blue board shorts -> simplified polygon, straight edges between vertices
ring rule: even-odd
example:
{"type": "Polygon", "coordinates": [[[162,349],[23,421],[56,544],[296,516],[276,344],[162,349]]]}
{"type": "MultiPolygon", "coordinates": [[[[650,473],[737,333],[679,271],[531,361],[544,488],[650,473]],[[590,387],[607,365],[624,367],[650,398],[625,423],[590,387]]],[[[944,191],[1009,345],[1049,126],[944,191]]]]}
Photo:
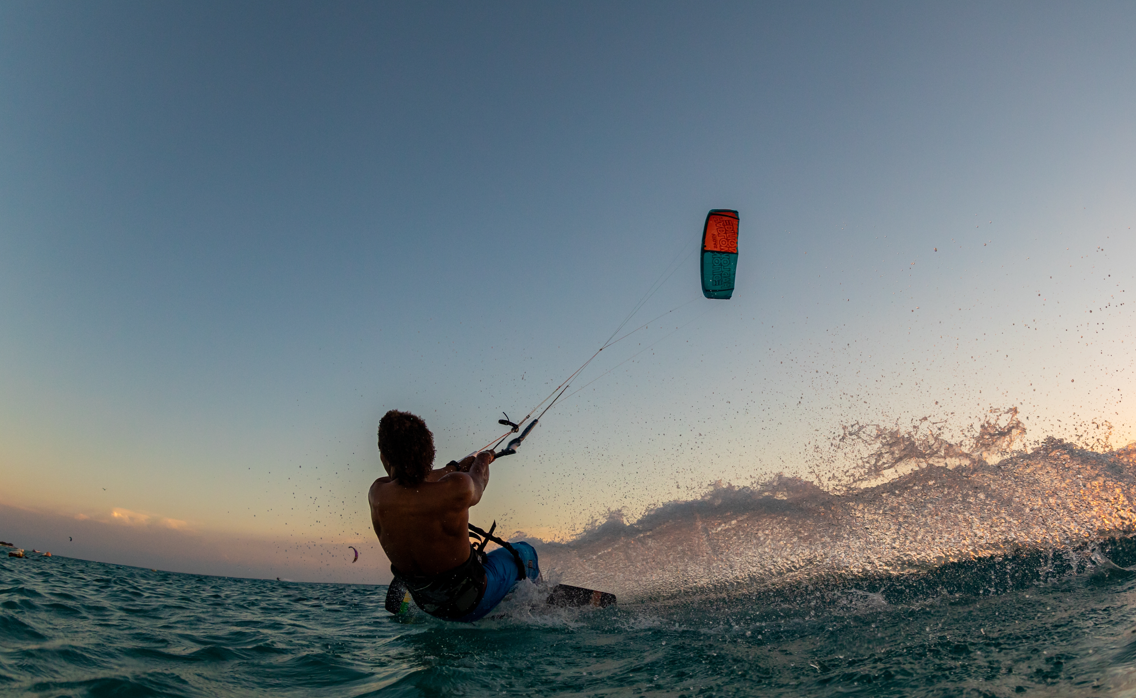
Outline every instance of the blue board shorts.
{"type": "MultiPolygon", "coordinates": [[[[483,566],[487,577],[487,585],[485,593],[475,609],[465,616],[455,619],[458,622],[471,622],[482,618],[495,608],[519,581],[517,566],[512,554],[506,549],[500,548],[489,553],[483,566]]],[[[536,552],[530,544],[522,542],[512,543],[524,563],[528,580],[536,581],[539,577],[540,573],[536,552]]]]}

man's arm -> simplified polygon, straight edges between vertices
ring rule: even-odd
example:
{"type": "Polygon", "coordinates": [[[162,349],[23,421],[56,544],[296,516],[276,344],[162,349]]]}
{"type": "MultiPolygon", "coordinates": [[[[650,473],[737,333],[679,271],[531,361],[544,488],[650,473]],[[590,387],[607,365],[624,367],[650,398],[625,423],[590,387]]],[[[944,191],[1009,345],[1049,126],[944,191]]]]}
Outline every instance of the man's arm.
{"type": "MultiPolygon", "coordinates": [[[[479,502],[485,488],[488,484],[489,480],[489,464],[493,462],[494,458],[492,451],[482,451],[476,455],[467,467],[467,471],[476,488],[476,494],[469,506],[473,506],[479,502]]],[[[463,465],[467,461],[463,461],[463,465]]]]}
{"type": "Polygon", "coordinates": [[[456,472],[467,472],[472,464],[476,454],[472,454],[459,461],[452,460],[443,467],[432,469],[427,475],[425,479],[428,482],[437,482],[446,476],[456,472]]]}
{"type": "Polygon", "coordinates": [[[430,479],[448,485],[452,496],[459,500],[455,505],[464,508],[472,507],[479,502],[489,479],[489,465],[494,459],[492,452],[486,451],[465,458],[459,463],[452,462],[443,468],[432,471],[430,479]]]}
{"type": "Polygon", "coordinates": [[[454,501],[455,506],[466,508],[476,505],[480,500],[489,479],[489,471],[488,466],[494,459],[492,452],[485,451],[466,457],[460,462],[452,461],[444,467],[432,470],[427,476],[426,481],[439,483],[447,485],[448,497],[461,501],[454,501]]]}

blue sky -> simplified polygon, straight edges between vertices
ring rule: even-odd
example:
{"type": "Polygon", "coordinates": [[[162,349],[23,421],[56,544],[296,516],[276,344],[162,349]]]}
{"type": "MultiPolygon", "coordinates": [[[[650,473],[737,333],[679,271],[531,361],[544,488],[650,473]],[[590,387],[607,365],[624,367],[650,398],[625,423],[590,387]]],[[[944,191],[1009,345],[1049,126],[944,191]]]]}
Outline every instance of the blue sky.
{"type": "MultiPolygon", "coordinates": [[[[147,529],[212,540],[274,541],[259,574],[364,581],[384,566],[368,525],[364,492],[377,473],[376,421],[390,407],[420,412],[434,430],[443,463],[490,440],[500,411],[521,415],[595,351],[674,259],[684,263],[629,326],[678,308],[597,358],[578,386],[651,346],[554,409],[519,456],[496,466],[489,494],[474,516],[540,535],[567,535],[614,508],[634,515],[652,504],[697,495],[716,480],[743,485],[776,472],[803,473],[812,449],[848,423],[933,417],[964,433],[993,408],[1019,406],[1034,437],[1073,438],[1107,419],[1119,444],[1136,439],[1136,414],[1124,399],[1132,384],[1133,225],[1136,221],[1136,94],[1130,89],[1136,12],[1129,4],[689,3],[457,4],[6,3],[0,6],[0,434],[1,503],[57,522],[102,522],[81,556],[119,561],[114,531],[131,529],[131,562],[148,565],[147,529]],[[730,302],[700,301],[694,248],[708,208],[741,211],[738,289],[730,302]],[[366,574],[320,557],[297,562],[289,546],[365,546],[366,574]]],[[[0,525],[34,538],[31,515],[5,514],[0,525]]],[[[202,552],[164,561],[194,570],[202,552]]]]}

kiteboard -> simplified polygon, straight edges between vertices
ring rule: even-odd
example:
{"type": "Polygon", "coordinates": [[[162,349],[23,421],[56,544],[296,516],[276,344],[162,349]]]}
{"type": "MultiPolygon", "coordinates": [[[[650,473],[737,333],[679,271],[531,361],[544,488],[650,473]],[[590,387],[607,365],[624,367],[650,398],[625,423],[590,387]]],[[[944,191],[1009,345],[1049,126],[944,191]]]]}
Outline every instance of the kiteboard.
{"type": "Polygon", "coordinates": [[[547,605],[564,608],[571,607],[585,607],[589,606],[603,608],[616,605],[616,596],[610,593],[562,584],[558,584],[553,589],[546,601],[547,605]]]}
{"type": "MultiPolygon", "coordinates": [[[[548,606],[560,608],[578,608],[587,607],[606,608],[616,605],[616,596],[613,594],[570,585],[558,584],[552,590],[546,600],[548,606]]],[[[402,580],[396,577],[389,586],[385,602],[385,607],[388,612],[397,615],[406,614],[413,599],[402,580]]]]}

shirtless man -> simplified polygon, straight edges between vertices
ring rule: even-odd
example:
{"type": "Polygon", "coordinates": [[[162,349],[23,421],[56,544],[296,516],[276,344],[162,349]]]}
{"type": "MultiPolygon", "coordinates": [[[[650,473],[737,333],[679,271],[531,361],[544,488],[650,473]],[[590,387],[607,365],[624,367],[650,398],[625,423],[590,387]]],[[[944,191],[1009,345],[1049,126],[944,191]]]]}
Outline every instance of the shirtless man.
{"type": "Polygon", "coordinates": [[[537,579],[539,572],[535,550],[527,543],[515,543],[512,551],[502,548],[485,555],[477,552],[469,543],[469,508],[478,503],[489,480],[489,466],[494,458],[492,452],[482,452],[438,469],[431,469],[435,455],[432,435],[421,418],[409,413],[392,410],[381,419],[378,431],[379,456],[388,475],[373,482],[368,497],[374,529],[390,561],[393,574],[403,580],[419,608],[439,618],[465,622],[477,620],[493,609],[521,578],[537,579]]]}

